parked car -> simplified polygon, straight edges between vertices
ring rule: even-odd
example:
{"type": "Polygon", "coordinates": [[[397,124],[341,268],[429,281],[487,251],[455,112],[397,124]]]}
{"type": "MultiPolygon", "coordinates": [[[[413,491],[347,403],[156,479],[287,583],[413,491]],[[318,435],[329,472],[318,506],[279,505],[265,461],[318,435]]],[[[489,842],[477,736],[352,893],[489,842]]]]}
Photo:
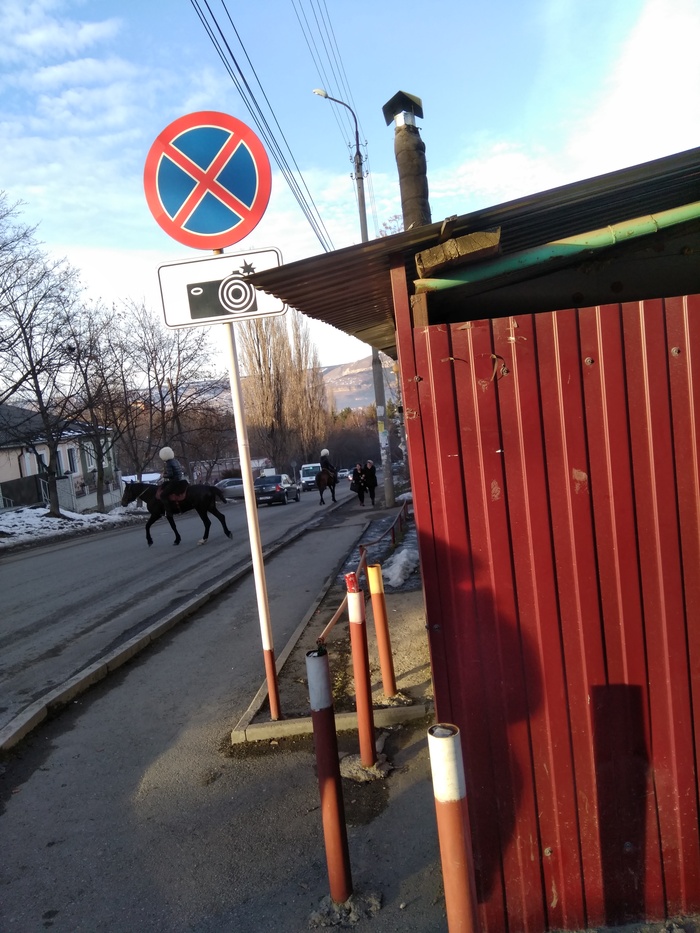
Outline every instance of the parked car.
{"type": "Polygon", "coordinates": [[[300,498],[299,486],[286,474],[276,474],[269,476],[261,476],[254,481],[256,505],[266,504],[271,505],[275,503],[287,504],[291,500],[298,502],[300,498]]]}
{"type": "Polygon", "coordinates": [[[350,472],[348,469],[343,468],[338,470],[337,477],[339,479],[347,478],[350,472]]]}
{"type": "Polygon", "coordinates": [[[221,490],[224,495],[227,499],[244,498],[244,490],[242,478],[227,478],[216,483],[216,487],[221,490]]]}

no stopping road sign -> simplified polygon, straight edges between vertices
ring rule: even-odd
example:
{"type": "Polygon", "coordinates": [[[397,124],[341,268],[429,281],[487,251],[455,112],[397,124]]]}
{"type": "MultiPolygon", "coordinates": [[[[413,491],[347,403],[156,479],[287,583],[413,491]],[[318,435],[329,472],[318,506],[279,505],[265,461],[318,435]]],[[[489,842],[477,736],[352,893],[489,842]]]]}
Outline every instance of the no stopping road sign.
{"type": "Polygon", "coordinates": [[[269,160],[261,141],[249,127],[234,117],[214,111],[202,111],[181,117],[169,124],[158,136],[148,153],[144,171],[144,187],[148,206],[156,221],[169,236],[187,246],[204,249],[222,249],[240,241],[255,228],[267,208],[271,189],[271,170],[269,160]]]}

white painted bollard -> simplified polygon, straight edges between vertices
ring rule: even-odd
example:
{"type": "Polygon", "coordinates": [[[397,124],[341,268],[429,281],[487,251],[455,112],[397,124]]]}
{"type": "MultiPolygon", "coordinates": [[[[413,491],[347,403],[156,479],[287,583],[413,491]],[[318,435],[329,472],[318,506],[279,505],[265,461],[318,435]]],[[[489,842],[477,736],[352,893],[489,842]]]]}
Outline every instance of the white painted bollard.
{"type": "Polygon", "coordinates": [[[428,739],[445,897],[449,933],[479,933],[479,924],[476,905],[476,896],[464,770],[459,729],[453,724],[441,723],[428,728],[428,739]]]}

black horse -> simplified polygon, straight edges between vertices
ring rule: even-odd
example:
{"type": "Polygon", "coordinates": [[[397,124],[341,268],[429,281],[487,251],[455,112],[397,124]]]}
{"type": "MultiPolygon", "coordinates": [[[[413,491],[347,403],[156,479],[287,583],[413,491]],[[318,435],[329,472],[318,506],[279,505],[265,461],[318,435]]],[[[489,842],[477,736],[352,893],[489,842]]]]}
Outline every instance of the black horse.
{"type": "MultiPolygon", "coordinates": [[[[214,486],[206,485],[188,485],[183,499],[175,504],[182,513],[194,509],[199,515],[204,525],[204,536],[198,543],[203,545],[207,541],[211,524],[207,513],[214,515],[220,522],[227,537],[232,538],[224,516],[217,508],[217,500],[227,501],[222,492],[214,486]]],[[[180,545],[181,538],[171,514],[166,511],[165,504],[157,495],[160,487],[154,484],[139,482],[126,482],[121,505],[126,506],[137,500],[143,501],[151,515],[146,524],[146,536],[149,547],[154,543],[149,530],[154,523],[165,514],[175,535],[174,545],[180,545]]]]}
{"type": "Polygon", "coordinates": [[[330,471],[323,467],[316,475],[315,482],[320,494],[320,505],[325,504],[324,499],[324,492],[327,488],[331,491],[332,502],[336,502],[335,490],[336,484],[336,476],[330,471]]]}

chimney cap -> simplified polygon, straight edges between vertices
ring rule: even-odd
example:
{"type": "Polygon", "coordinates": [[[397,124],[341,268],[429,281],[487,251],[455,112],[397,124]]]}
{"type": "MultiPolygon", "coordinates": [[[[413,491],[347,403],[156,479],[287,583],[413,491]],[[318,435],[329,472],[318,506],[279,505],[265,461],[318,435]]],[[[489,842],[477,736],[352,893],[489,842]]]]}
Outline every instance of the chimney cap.
{"type": "Polygon", "coordinates": [[[398,114],[405,112],[410,113],[419,118],[423,118],[422,100],[418,97],[399,90],[382,108],[387,125],[390,125],[398,114]]]}

